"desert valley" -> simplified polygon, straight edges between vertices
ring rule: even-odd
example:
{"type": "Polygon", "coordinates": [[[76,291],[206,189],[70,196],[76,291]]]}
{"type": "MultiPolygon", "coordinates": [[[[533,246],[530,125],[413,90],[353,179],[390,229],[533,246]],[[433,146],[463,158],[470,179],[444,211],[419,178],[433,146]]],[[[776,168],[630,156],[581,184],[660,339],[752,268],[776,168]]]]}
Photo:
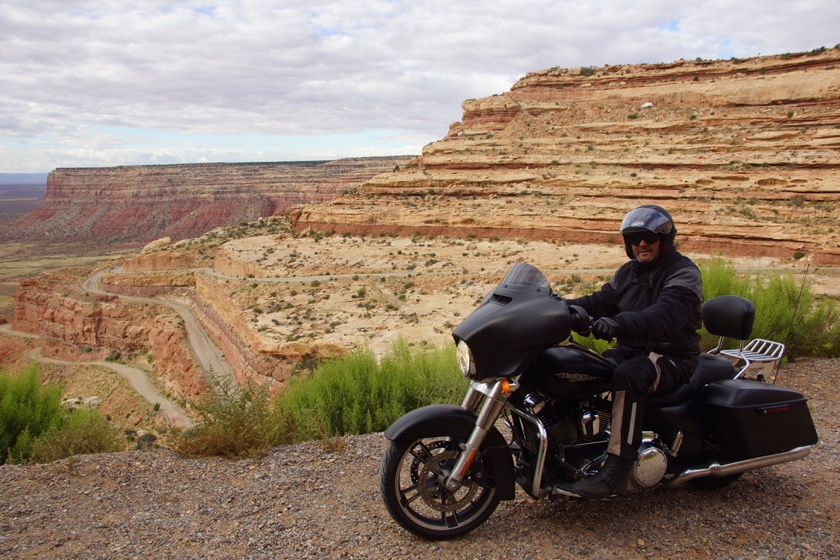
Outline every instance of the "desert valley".
{"type": "Polygon", "coordinates": [[[840,358],[800,357],[781,368],[784,384],[807,395],[820,440],[807,459],[749,472],[736,483],[721,489],[653,489],[625,499],[570,502],[534,501],[520,493],[467,538],[441,543],[414,538],[391,522],[378,493],[378,470],[387,440],[379,433],[274,447],[263,456],[234,461],[217,457],[186,457],[167,448],[167,436],[200,420],[194,404],[220,384],[255,382],[278,393],[320,361],[364,345],[378,354],[399,338],[412,345],[442,343],[514,262],[528,261],[545,270],[556,292],[576,295],[601,284],[626,257],[617,230],[626,211],[642,203],[659,203],[675,215],[680,250],[701,263],[722,257],[740,272],[790,275],[821,299],[840,299],[840,48],[743,59],[538,70],[519,79],[507,93],[463,102],[463,118],[419,154],[316,162],[240,163],[55,169],[44,185],[0,189],[0,366],[15,373],[37,362],[42,379],[61,382],[70,405],[95,407],[139,442],[135,450],[1,468],[0,557],[16,558],[412,558],[422,555],[444,558],[663,558],[838,558],[840,406],[837,392],[840,358]],[[146,450],[139,443],[152,435],[163,448],[146,450]]]}
{"type": "Polygon", "coordinates": [[[570,295],[598,285],[626,258],[618,242],[617,227],[624,213],[635,205],[654,201],[670,209],[678,221],[680,250],[698,259],[722,256],[744,268],[786,271],[812,282],[817,295],[840,298],[840,49],[727,61],[683,60],[667,64],[541,70],[521,78],[506,94],[464,101],[462,121],[452,123],[446,136],[413,156],[295,163],[174,165],[54,170],[49,177],[44,201],[31,212],[4,226],[2,316],[8,323],[0,334],[0,360],[19,368],[40,355],[48,376],[59,379],[80,398],[99,397],[104,412],[150,427],[168,421],[123,380],[94,362],[116,359],[147,374],[162,393],[185,406],[209,387],[208,368],[189,346],[188,313],[210,340],[225,370],[241,382],[255,380],[280,390],[290,377],[323,358],[362,344],[380,350],[400,336],[412,343],[441,342],[513,262],[527,260],[549,271],[556,290],[570,295]]]}

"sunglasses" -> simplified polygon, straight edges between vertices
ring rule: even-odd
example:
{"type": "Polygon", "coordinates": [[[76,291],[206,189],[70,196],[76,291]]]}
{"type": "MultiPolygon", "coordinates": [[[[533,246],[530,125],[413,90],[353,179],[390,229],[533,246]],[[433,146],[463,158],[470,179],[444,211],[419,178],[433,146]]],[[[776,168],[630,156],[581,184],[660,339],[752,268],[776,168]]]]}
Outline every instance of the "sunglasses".
{"type": "Polygon", "coordinates": [[[630,233],[624,235],[624,240],[634,246],[639,245],[643,241],[648,245],[652,245],[659,241],[660,239],[659,235],[651,233],[630,233]]]}

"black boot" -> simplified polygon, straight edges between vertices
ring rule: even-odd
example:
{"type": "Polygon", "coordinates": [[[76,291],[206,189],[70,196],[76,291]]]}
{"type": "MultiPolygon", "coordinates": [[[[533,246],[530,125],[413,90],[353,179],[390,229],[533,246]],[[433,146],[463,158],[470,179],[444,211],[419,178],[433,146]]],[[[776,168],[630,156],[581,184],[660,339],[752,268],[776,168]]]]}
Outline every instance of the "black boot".
{"type": "Polygon", "coordinates": [[[592,499],[601,499],[625,493],[629,474],[634,462],[608,453],[606,460],[599,471],[593,476],[582,479],[573,485],[572,490],[582,497],[592,499]]]}

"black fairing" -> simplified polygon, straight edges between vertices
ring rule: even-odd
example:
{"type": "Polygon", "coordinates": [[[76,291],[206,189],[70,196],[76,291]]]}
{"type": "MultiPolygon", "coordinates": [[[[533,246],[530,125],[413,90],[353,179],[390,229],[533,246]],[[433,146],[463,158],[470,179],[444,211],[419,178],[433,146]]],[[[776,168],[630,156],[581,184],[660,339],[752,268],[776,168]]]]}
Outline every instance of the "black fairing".
{"type": "Polygon", "coordinates": [[[565,302],[552,296],[548,281],[539,270],[526,263],[519,263],[513,267],[505,278],[485,299],[482,304],[452,331],[456,341],[463,340],[467,343],[472,353],[476,370],[476,378],[507,377],[516,375],[538,352],[567,338],[572,330],[568,306],[565,302]]]}

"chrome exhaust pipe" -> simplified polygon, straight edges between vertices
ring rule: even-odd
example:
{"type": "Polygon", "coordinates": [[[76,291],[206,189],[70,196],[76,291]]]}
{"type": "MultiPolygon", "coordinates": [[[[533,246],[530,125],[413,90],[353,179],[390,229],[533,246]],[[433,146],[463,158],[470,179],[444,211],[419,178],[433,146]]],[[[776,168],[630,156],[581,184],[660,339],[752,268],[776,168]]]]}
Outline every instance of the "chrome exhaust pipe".
{"type": "Polygon", "coordinates": [[[812,445],[795,448],[786,452],[739,461],[722,465],[716,461],[705,467],[689,469],[678,474],[673,478],[664,483],[666,486],[674,488],[679,487],[691,480],[707,477],[721,477],[745,472],[751,470],[792,461],[805,457],[811,452],[812,445]]]}

